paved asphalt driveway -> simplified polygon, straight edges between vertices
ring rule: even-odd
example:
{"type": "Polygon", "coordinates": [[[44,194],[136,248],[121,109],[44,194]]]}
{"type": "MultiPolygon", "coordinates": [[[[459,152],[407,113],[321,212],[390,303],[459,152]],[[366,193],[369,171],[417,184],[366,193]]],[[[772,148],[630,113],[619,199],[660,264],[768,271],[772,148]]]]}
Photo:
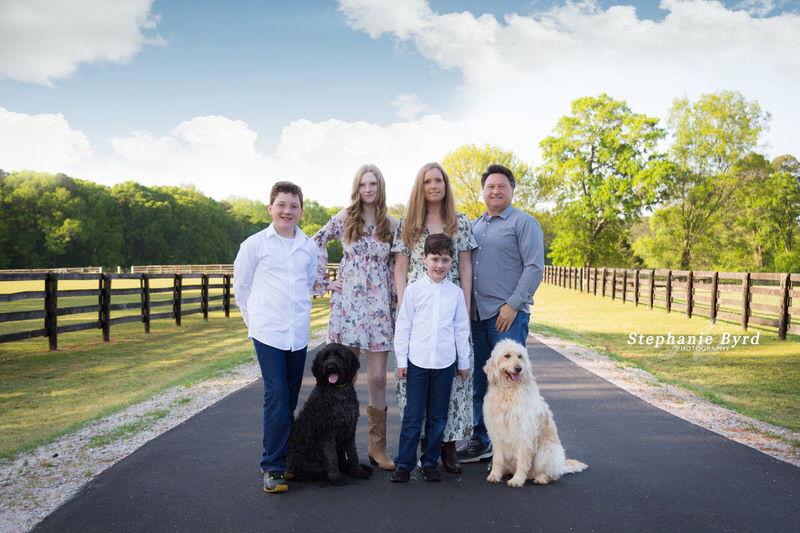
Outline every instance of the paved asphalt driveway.
{"type": "MultiPolygon", "coordinates": [[[[371,480],[338,488],[291,482],[288,494],[266,494],[261,489],[260,460],[262,391],[260,381],[243,388],[150,443],[91,481],[80,493],[49,516],[34,530],[40,532],[150,532],[173,531],[209,532],[292,531],[371,532],[396,531],[691,531],[800,531],[800,469],[690,424],[651,406],[585,370],[531,338],[528,346],[542,392],[552,409],[568,456],[588,463],[589,469],[547,486],[527,485],[519,490],[485,481],[488,462],[465,465],[463,475],[445,474],[442,483],[428,483],[415,476],[409,484],[390,484],[389,473],[377,470],[371,480]]],[[[395,455],[399,430],[399,414],[390,391],[390,455],[395,455]]],[[[367,420],[361,415],[357,437],[360,454],[366,460],[367,420]]],[[[308,370],[300,404],[314,383],[308,370]]],[[[367,401],[363,373],[358,387],[360,399],[367,401]]]]}

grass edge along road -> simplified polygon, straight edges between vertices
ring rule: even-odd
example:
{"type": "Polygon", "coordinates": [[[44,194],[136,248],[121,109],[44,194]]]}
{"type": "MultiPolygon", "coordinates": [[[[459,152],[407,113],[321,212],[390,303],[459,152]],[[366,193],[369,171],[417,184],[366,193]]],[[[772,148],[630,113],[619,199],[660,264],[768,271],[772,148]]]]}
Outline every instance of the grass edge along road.
{"type": "MultiPolygon", "coordinates": [[[[179,328],[170,320],[152,322],[150,334],[144,334],[142,323],[132,323],[111,327],[111,343],[104,343],[96,330],[69,333],[59,337],[59,351],[49,352],[46,338],[0,344],[0,458],[8,458],[77,430],[90,422],[117,412],[176,386],[188,385],[217,376],[254,358],[254,350],[238,310],[232,309],[229,319],[221,312],[211,313],[207,322],[199,315],[185,316],[179,328]]],[[[313,299],[311,332],[327,327],[329,298],[313,299]]]]}
{"type": "Polygon", "coordinates": [[[797,335],[789,335],[786,341],[779,341],[775,329],[752,327],[743,333],[739,324],[719,320],[713,325],[704,317],[687,318],[681,313],[665,313],[664,308],[651,310],[644,306],[635,307],[631,302],[625,303],[543,283],[537,291],[532,309],[531,328],[534,332],[566,339],[602,352],[614,359],[646,370],[662,381],[685,388],[705,399],[756,419],[795,431],[800,431],[800,346],[797,335]]]}

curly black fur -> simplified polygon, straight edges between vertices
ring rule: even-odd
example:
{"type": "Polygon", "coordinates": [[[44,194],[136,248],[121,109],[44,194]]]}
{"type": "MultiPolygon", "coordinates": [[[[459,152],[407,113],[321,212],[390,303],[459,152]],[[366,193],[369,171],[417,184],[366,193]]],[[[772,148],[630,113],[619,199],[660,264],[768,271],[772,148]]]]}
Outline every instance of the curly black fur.
{"type": "Polygon", "coordinates": [[[287,445],[287,472],[291,472],[301,481],[321,480],[336,484],[343,484],[345,479],[342,473],[349,473],[353,478],[366,479],[372,474],[371,467],[359,463],[355,440],[356,427],[359,414],[359,405],[355,389],[352,382],[360,366],[358,359],[349,348],[332,342],[318,352],[312,364],[312,372],[317,382],[308,399],[296,418],[287,445]]]}

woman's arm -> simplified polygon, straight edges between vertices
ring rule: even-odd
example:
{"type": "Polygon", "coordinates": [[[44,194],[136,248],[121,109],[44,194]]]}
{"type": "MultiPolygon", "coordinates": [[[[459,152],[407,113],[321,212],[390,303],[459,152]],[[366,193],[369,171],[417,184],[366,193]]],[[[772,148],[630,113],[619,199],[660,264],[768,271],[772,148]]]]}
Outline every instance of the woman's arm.
{"type": "Polygon", "coordinates": [[[396,253],[395,256],[394,275],[395,285],[397,293],[398,303],[398,309],[400,308],[407,283],[408,272],[410,261],[410,257],[407,255],[396,253]]]}
{"type": "Polygon", "coordinates": [[[459,261],[458,265],[458,269],[461,287],[464,293],[467,312],[468,317],[471,309],[472,276],[471,250],[463,250],[458,252],[458,257],[459,261]]]}

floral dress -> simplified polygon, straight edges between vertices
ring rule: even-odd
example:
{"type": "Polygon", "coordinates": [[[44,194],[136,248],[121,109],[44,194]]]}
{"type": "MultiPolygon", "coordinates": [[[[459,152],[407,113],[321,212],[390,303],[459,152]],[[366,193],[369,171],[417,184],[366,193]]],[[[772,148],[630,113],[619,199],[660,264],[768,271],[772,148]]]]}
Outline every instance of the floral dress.
{"type": "MultiPolygon", "coordinates": [[[[473,415],[472,398],[474,357],[470,339],[470,372],[467,380],[463,381],[460,376],[455,375],[452,388],[447,421],[443,435],[443,442],[462,440],[471,436],[473,424],[473,415]]],[[[408,285],[425,275],[427,270],[423,259],[424,241],[431,233],[426,229],[414,247],[410,249],[402,239],[403,224],[406,218],[401,218],[400,223],[395,232],[392,252],[409,256],[409,272],[407,278],[408,285]]],[[[458,252],[476,249],[477,244],[474,238],[468,216],[459,212],[457,230],[454,240],[456,254],[448,275],[449,280],[460,286],[460,278],[458,270],[458,252]]],[[[406,381],[396,378],[396,393],[401,416],[404,412],[406,403],[406,381]]]]}
{"type": "Polygon", "coordinates": [[[334,217],[312,237],[318,246],[317,280],[312,291],[314,295],[324,295],[332,281],[328,277],[326,269],[328,258],[326,243],[337,238],[342,242],[344,255],[338,270],[338,279],[343,280],[342,293],[331,292],[328,332],[329,341],[374,352],[391,351],[393,342],[393,320],[392,311],[396,305],[396,295],[393,275],[394,261],[390,243],[380,241],[375,234],[375,225],[367,225],[365,234],[358,241],[346,243],[344,239],[344,220],[334,217]]]}

